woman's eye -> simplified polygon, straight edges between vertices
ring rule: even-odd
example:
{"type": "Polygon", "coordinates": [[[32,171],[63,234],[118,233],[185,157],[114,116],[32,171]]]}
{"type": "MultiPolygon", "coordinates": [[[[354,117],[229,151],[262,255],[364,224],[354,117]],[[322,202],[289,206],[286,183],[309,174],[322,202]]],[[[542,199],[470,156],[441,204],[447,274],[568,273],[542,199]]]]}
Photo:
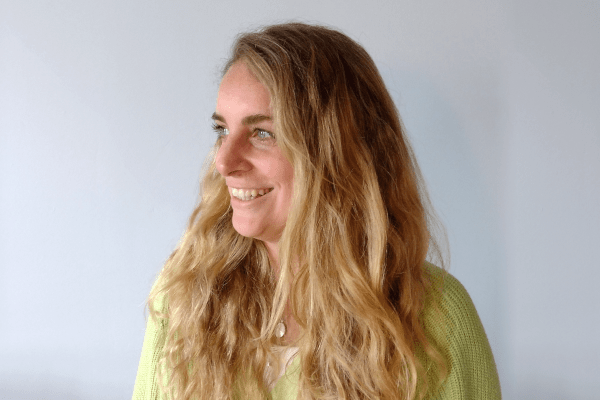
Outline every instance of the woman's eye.
{"type": "Polygon", "coordinates": [[[261,129],[257,129],[255,132],[255,136],[259,139],[261,140],[274,139],[274,135],[267,131],[261,129]]]}
{"type": "Polygon", "coordinates": [[[213,124],[212,129],[216,132],[219,137],[223,137],[228,135],[229,134],[229,130],[226,128],[218,124],[213,124]]]}

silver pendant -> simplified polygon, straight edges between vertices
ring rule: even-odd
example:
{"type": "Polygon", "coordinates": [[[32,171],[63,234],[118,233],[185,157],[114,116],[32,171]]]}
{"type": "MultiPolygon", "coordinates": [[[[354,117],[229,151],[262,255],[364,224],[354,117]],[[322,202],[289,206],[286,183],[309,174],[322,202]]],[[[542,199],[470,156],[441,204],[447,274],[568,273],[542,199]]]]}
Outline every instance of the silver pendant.
{"type": "Polygon", "coordinates": [[[276,328],[275,335],[277,338],[281,338],[285,335],[286,331],[286,326],[283,320],[278,323],[276,328]]]}

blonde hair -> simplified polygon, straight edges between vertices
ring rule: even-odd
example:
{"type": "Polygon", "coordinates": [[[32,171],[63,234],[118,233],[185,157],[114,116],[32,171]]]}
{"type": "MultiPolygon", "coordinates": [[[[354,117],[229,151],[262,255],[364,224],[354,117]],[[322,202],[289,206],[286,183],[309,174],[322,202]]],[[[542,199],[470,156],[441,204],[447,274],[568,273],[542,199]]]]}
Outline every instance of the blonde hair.
{"type": "Polygon", "coordinates": [[[151,315],[166,322],[168,331],[161,362],[167,389],[177,399],[229,399],[242,392],[244,398],[268,398],[263,379],[267,363],[276,361],[271,349],[277,343],[273,333],[288,300],[302,333],[297,342],[301,366],[299,399],[409,399],[422,398],[443,379],[446,370],[443,350],[428,341],[422,318],[427,293],[431,288],[424,267],[428,253],[440,253],[432,234],[434,219],[416,161],[406,137],[397,110],[372,59],[360,45],[338,31],[319,26],[292,23],[266,27],[259,31],[239,36],[225,70],[235,63],[243,62],[270,91],[277,143],[294,168],[294,199],[279,245],[280,274],[276,277],[262,242],[241,236],[232,228],[229,196],[224,181],[211,162],[203,182],[201,202],[192,214],[185,236],[167,262],[149,301],[151,315]],[[164,298],[166,306],[161,310],[152,306],[157,298],[164,298]]]}

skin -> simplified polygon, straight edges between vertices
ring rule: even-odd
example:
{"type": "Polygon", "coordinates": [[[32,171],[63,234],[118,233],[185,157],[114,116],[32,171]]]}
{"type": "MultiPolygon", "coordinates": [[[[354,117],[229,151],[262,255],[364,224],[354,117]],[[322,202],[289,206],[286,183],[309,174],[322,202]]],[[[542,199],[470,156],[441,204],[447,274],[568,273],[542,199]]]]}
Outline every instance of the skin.
{"type": "Polygon", "coordinates": [[[293,185],[293,168],[277,145],[269,93],[266,87],[255,78],[244,63],[239,62],[233,65],[224,76],[219,89],[215,113],[213,115],[217,131],[221,138],[221,144],[215,159],[217,170],[224,178],[231,194],[233,188],[246,190],[257,189],[273,189],[268,194],[246,202],[231,195],[231,205],[233,210],[232,223],[237,232],[244,236],[258,239],[264,242],[273,258],[277,259],[277,245],[286,222],[292,197],[293,185]]]}
{"type": "MultiPolygon", "coordinates": [[[[277,272],[279,268],[278,261],[278,242],[285,226],[292,198],[294,177],[293,168],[277,144],[268,89],[258,81],[243,62],[238,62],[231,67],[224,76],[219,89],[215,113],[213,115],[216,131],[220,137],[221,144],[215,158],[216,168],[225,179],[231,198],[231,205],[233,212],[232,221],[234,228],[239,234],[263,241],[268,250],[272,264],[277,272]],[[272,189],[269,193],[248,201],[240,200],[232,195],[233,188],[246,190],[257,189],[272,189]]],[[[300,329],[292,317],[288,305],[285,312],[287,330],[285,341],[293,341],[298,335],[300,329]]]]}

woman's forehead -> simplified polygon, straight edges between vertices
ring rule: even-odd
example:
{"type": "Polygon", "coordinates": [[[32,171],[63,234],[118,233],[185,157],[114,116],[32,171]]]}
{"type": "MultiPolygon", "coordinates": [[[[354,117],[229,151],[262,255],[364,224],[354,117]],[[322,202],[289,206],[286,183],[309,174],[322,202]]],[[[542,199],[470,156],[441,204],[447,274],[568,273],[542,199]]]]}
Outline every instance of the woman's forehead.
{"type": "Polygon", "coordinates": [[[227,114],[245,114],[244,117],[252,115],[258,115],[271,116],[271,98],[268,90],[252,73],[244,63],[238,62],[231,66],[226,73],[221,83],[217,97],[216,114],[227,119],[227,114]]]}

